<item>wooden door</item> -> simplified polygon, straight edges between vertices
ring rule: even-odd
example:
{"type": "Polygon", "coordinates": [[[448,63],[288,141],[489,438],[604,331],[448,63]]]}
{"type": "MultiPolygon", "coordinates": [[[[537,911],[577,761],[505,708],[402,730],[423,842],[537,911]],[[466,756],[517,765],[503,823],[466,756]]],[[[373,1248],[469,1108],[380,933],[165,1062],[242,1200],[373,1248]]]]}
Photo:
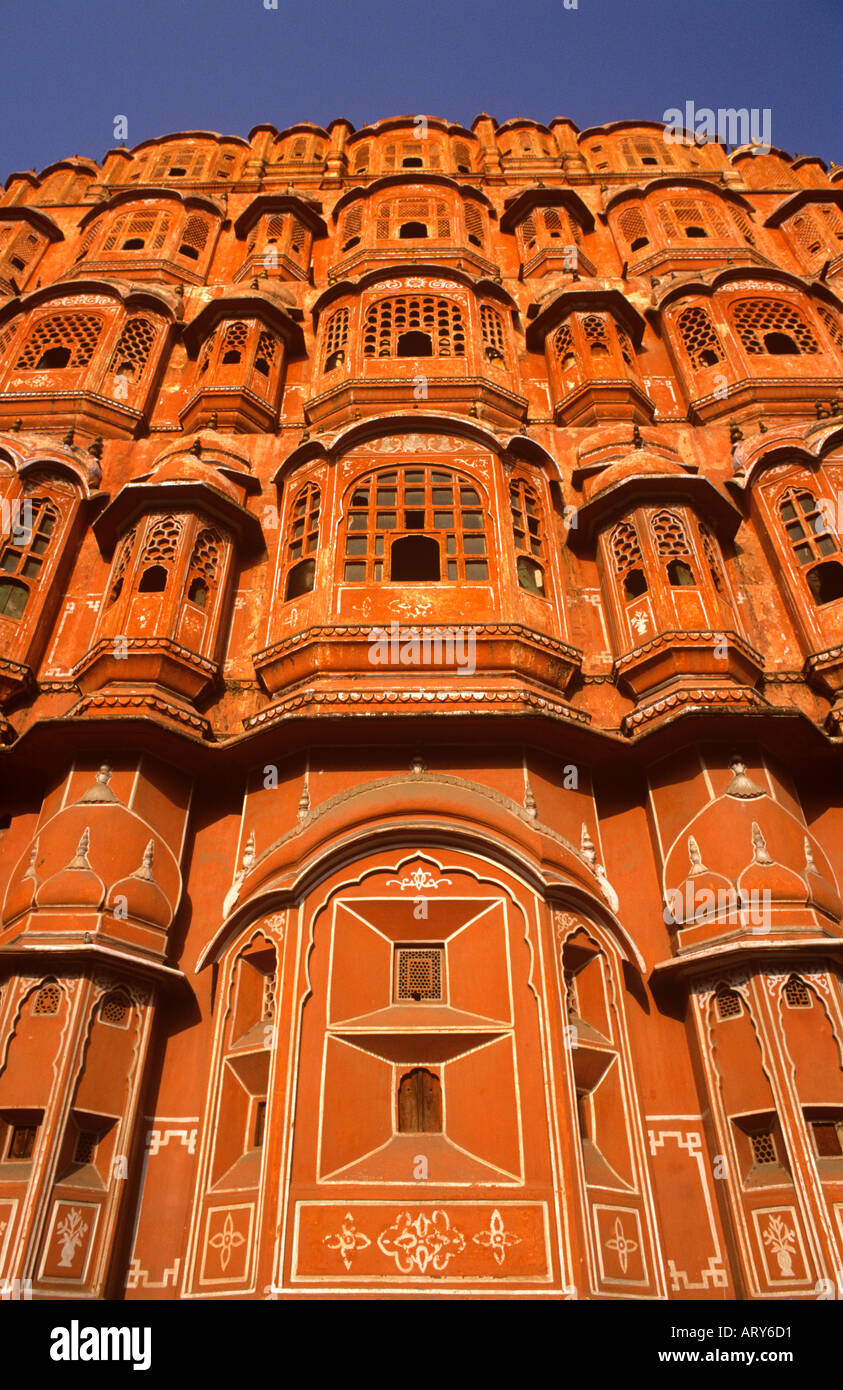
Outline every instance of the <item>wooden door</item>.
{"type": "Polygon", "coordinates": [[[436,1075],[422,1068],[417,1068],[402,1077],[398,1093],[398,1130],[402,1133],[442,1133],[442,1106],[440,1081],[436,1075]]]}

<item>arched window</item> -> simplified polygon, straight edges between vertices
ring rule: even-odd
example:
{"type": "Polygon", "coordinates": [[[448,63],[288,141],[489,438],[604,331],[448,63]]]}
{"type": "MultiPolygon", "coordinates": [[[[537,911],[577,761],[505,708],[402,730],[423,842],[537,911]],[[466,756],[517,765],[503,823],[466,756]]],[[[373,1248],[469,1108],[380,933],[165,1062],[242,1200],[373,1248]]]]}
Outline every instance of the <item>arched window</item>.
{"type": "Polygon", "coordinates": [[[476,204],[469,202],[465,204],[465,222],[468,241],[475,246],[482,248],[484,237],[483,215],[476,204]]]}
{"type": "Polygon", "coordinates": [[[178,254],[193,260],[198,260],[207,243],[210,229],[208,221],[201,216],[193,215],[187,218],[178,250],[178,254]]]}
{"type": "Polygon", "coordinates": [[[691,306],[682,311],[677,318],[677,326],[692,367],[695,371],[711,366],[725,359],[723,349],[707,309],[701,306],[691,306]]]}
{"type": "Polygon", "coordinates": [[[489,575],[485,521],[479,492],[469,479],[452,471],[416,465],[365,476],[353,486],[348,503],[344,539],[344,581],[361,583],[443,581],[486,581],[489,575]],[[397,542],[425,540],[426,545],[397,545],[397,542]]]}
{"type": "Polygon", "coordinates": [[[425,1068],[416,1068],[402,1076],[399,1084],[397,1100],[398,1133],[442,1133],[442,1109],[441,1084],[438,1076],[425,1068]]]}
{"type": "Polygon", "coordinates": [[[470,173],[471,169],[471,156],[468,147],[464,142],[457,141],[454,146],[454,155],[457,172],[466,173],[470,173]]]}
{"type": "Polygon", "coordinates": [[[824,508],[819,505],[813,492],[806,487],[790,487],[783,495],[779,503],[779,512],[794,555],[801,567],[839,552],[839,546],[837,536],[828,526],[824,508]]]}
{"type": "Polygon", "coordinates": [[[838,348],[843,349],[843,329],[839,318],[830,310],[824,307],[820,307],[818,311],[821,318],[832,340],[838,348]]]}
{"type": "Polygon", "coordinates": [[[510,485],[510,500],[513,522],[513,533],[516,552],[517,575],[520,586],[529,592],[536,593],[546,596],[541,509],[535,491],[523,479],[514,479],[510,485]]]}
{"type": "Polygon", "coordinates": [[[367,173],[369,164],[369,146],[365,145],[355,152],[353,171],[355,175],[367,173]]]}
{"type": "Polygon", "coordinates": [[[30,331],[15,365],[16,370],[46,369],[50,367],[80,368],[89,365],[104,327],[103,320],[95,315],[71,312],[47,316],[38,320],[30,331]]]}
{"type": "Polygon", "coordinates": [[[133,550],[137,527],[126,537],[118,554],[113,570],[107,598],[107,606],[113,604],[119,597],[122,592],[126,573],[133,550]]]}
{"type": "Polygon", "coordinates": [[[152,210],[130,214],[126,214],[114,220],[107,233],[100,249],[102,253],[115,253],[144,251],[153,252],[163,249],[171,226],[172,218],[168,213],[152,210]]]}
{"type": "Polygon", "coordinates": [[[717,1015],[720,1020],[726,1020],[741,1016],[743,1012],[740,994],[722,985],[717,991],[716,995],[717,1015]]]}
{"type": "Polygon", "coordinates": [[[123,328],[109,367],[111,373],[136,380],[142,376],[156,335],[156,327],[150,320],[140,317],[135,317],[128,320],[123,328]]]}
{"type": "Polygon", "coordinates": [[[744,349],[751,355],[788,355],[817,354],[820,348],[811,330],[799,312],[789,304],[780,301],[765,299],[752,299],[735,302],[731,309],[732,318],[744,349]]]}
{"type": "Polygon", "coordinates": [[[584,317],[582,324],[585,339],[591,354],[592,358],[606,357],[610,355],[604,320],[601,316],[590,314],[584,317]]]}
{"type": "Polygon", "coordinates": [[[535,246],[537,238],[536,223],[533,213],[529,213],[524,219],[519,227],[519,231],[522,241],[524,251],[528,252],[535,246]]]}
{"type": "Polygon", "coordinates": [[[723,597],[727,597],[727,588],[718,549],[713,538],[708,530],[704,525],[700,525],[700,533],[703,551],[707,561],[715,590],[723,597]]]}
{"type": "Polygon", "coordinates": [[[614,529],[610,537],[610,544],[615,570],[622,584],[626,600],[631,601],[638,598],[648,590],[643,567],[643,557],[635,528],[630,522],[621,522],[614,529]]]}
{"type": "Polygon", "coordinates": [[[328,373],[344,363],[346,359],[349,325],[349,308],[341,307],[332,314],[327,321],[325,333],[325,346],[324,371],[328,373]]]}
{"type": "Polygon", "coordinates": [[[365,358],[410,356],[465,357],[465,330],[460,306],[453,301],[426,296],[402,296],[381,300],[369,307],[365,319],[363,349],[365,358]],[[429,339],[429,348],[425,351],[421,337],[429,339]],[[419,351],[407,351],[412,344],[419,344],[419,351]],[[408,343],[409,334],[418,335],[408,343]]]}
{"type": "Polygon", "coordinates": [[[314,483],[308,483],[299,492],[294,500],[288,525],[285,561],[287,568],[285,600],[299,597],[313,589],[315,580],[316,555],[318,550],[320,507],[320,490],[314,483]]]}
{"type": "Polygon", "coordinates": [[[563,370],[566,370],[576,364],[576,357],[571,329],[567,324],[563,324],[557,331],[553,339],[553,346],[554,352],[563,370]]]}
{"type": "Polygon", "coordinates": [[[671,241],[680,241],[684,238],[705,238],[713,236],[722,239],[731,239],[732,233],[728,223],[718,208],[707,202],[705,203],[689,200],[678,200],[662,203],[658,209],[658,216],[667,239],[671,241]]]}
{"type": "Polygon", "coordinates": [[[346,211],[343,217],[340,236],[341,251],[347,251],[359,244],[362,226],[362,205],[358,202],[346,211]]]}
{"type": "Polygon", "coordinates": [[[625,209],[619,216],[619,225],[622,233],[631,251],[639,251],[649,244],[649,236],[647,226],[641,210],[636,207],[625,209]]]}
{"type": "Polygon", "coordinates": [[[695,575],[688,562],[693,556],[685,528],[680,518],[670,511],[664,510],[653,516],[651,524],[656,543],[656,548],[659,556],[668,561],[667,568],[668,580],[672,587],[693,587],[696,583],[695,575]]]}
{"type": "Polygon", "coordinates": [[[182,533],[182,522],[172,516],[166,516],[155,522],[148,534],[140,565],[141,571],[138,592],[156,593],[164,591],[168,580],[171,566],[176,557],[182,533]]]}
{"type": "Polygon", "coordinates": [[[188,571],[186,597],[190,602],[203,609],[210,608],[208,600],[213,594],[216,588],[221,561],[223,542],[222,536],[214,528],[203,528],[197,535],[188,571]]]}
{"type": "Polygon", "coordinates": [[[235,365],[241,363],[248,335],[247,325],[241,322],[236,322],[226,327],[221,347],[221,354],[220,359],[221,365],[235,365]]]}
{"type": "Polygon", "coordinates": [[[494,307],[487,305],[481,305],[480,312],[481,328],[484,356],[487,361],[505,364],[504,335],[504,326],[501,314],[494,307]]]}
{"type": "Polygon", "coordinates": [[[794,974],[789,977],[784,987],[783,994],[785,1003],[788,1008],[812,1008],[812,999],[809,991],[804,982],[799,976],[794,974]]]}
{"type": "Polygon", "coordinates": [[[38,583],[59,519],[59,513],[55,504],[43,498],[29,497],[22,502],[17,526],[12,527],[9,539],[0,552],[0,613],[9,618],[17,619],[22,615],[31,590],[38,583]]]}

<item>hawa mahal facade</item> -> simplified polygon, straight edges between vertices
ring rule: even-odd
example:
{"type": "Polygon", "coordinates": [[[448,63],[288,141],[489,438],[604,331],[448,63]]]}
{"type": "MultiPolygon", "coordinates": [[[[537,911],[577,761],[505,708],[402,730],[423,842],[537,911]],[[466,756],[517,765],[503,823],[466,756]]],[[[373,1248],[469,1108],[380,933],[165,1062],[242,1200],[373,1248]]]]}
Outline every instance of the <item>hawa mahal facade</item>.
{"type": "Polygon", "coordinates": [[[660,125],[622,122],[588,130],[479,116],[470,130],[431,117],[255,129],[247,140],[194,131],[10,176],[0,203],[0,1281],[35,1298],[218,1299],[333,1298],[790,1299],[834,1297],[843,1267],[842,754],[843,718],[843,170],[812,157],[665,140],[660,125]]]}

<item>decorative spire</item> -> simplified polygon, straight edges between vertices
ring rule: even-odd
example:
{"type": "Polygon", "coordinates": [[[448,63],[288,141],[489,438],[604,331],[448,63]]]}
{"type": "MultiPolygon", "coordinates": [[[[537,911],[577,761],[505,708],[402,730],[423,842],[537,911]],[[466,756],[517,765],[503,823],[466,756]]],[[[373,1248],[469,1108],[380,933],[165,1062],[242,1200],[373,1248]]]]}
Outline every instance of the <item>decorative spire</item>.
{"type": "Polygon", "coordinates": [[[765,840],[759,825],[753,821],[752,826],[752,836],[754,851],[754,863],[765,866],[771,866],[774,862],[768,852],[765,840]]]}
{"type": "Polygon", "coordinates": [[[583,855],[593,867],[596,862],[596,850],[593,841],[585,824],[583,822],[581,833],[581,851],[583,855]]]}
{"type": "Polygon", "coordinates": [[[525,780],[524,807],[527,814],[535,821],[538,815],[536,803],[529,780],[525,780]]]}
{"type": "Polygon", "coordinates": [[[133,878],[148,881],[154,882],[154,876],[152,870],[152,864],[154,856],[154,841],[150,839],[145,849],[141,866],[132,876],[133,878]]]}
{"type": "Polygon", "coordinates": [[[821,876],[814,860],[811,842],[809,837],[805,835],[804,840],[805,866],[805,871],[814,875],[821,876]]]}
{"type": "Polygon", "coordinates": [[[747,775],[745,763],[739,756],[735,756],[730,761],[729,765],[734,775],[725,792],[726,795],[735,799],[752,799],[766,795],[764,791],[747,775]]]}
{"type": "Polygon", "coordinates": [[[633,447],[637,450],[643,448],[643,441],[639,425],[636,423],[633,424],[633,447]]]}
{"type": "Polygon", "coordinates": [[[23,875],[23,879],[29,879],[38,884],[38,880],[35,869],[38,851],[38,839],[36,838],[33,842],[27,867],[23,875]]]}
{"type": "Polygon", "coordinates": [[[410,764],[410,771],[415,775],[424,774],[427,770],[427,765],[426,761],[420,752],[416,752],[413,757],[410,764]]]}
{"type": "Polygon", "coordinates": [[[698,845],[694,837],[689,837],[687,842],[690,866],[688,877],[694,877],[699,876],[708,872],[707,868],[703,863],[698,845]]]}
{"type": "Polygon", "coordinates": [[[76,854],[67,867],[69,869],[78,869],[91,871],[91,867],[87,857],[90,843],[90,829],[86,827],[81,837],[77,847],[76,854]]]}
{"type": "Polygon", "coordinates": [[[256,860],[256,841],[254,831],[250,831],[241,861],[243,869],[248,872],[253,866],[256,860]]]}

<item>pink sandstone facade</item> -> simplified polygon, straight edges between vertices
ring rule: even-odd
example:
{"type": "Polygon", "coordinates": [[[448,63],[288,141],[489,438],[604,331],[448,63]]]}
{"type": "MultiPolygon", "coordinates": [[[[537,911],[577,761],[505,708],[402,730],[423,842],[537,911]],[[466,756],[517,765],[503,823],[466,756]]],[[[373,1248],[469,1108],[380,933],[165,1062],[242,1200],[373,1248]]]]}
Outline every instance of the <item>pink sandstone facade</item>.
{"type": "Polygon", "coordinates": [[[666,141],[660,126],[623,122],[589,130],[480,116],[470,130],[431,117],[255,129],[248,140],[191,131],[9,177],[0,208],[0,1281],[28,1281],[35,1299],[549,1298],[554,1299],[815,1299],[843,1269],[842,746],[843,726],[843,169],[809,158],[666,141]]]}

